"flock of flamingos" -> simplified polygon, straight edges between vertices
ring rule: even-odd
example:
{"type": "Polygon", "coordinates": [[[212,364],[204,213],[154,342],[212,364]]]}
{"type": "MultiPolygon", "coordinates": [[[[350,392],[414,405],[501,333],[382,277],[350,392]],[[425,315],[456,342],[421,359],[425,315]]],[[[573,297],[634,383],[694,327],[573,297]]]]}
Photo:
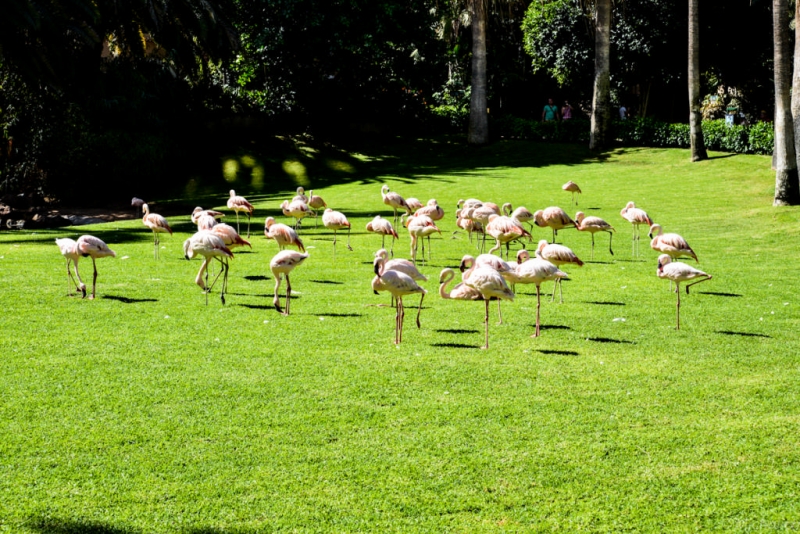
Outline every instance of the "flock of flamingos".
{"type": "MultiPolygon", "coordinates": [[[[508,203],[502,206],[474,199],[457,201],[456,227],[468,233],[471,242],[475,233],[478,252],[483,252],[487,235],[495,240],[495,246],[476,257],[465,255],[460,264],[462,282],[447,290],[456,273],[448,268],[441,271],[439,293],[444,299],[481,300],[485,303],[485,349],[489,344],[489,301],[497,300],[501,324],[500,301],[514,299],[515,284],[534,284],[538,293],[534,338],[540,335],[540,287],[543,282],[554,281],[563,298],[560,281],[569,276],[559,267],[572,264],[582,267],[583,263],[568,247],[555,243],[558,230],[570,228],[591,233],[593,260],[595,232],[609,233],[609,253],[613,255],[611,244],[615,228],[603,219],[578,212],[574,220],[560,207],[550,207],[532,213],[522,206],[515,209],[508,203]],[[532,258],[529,250],[518,250],[515,262],[502,260],[502,249],[504,244],[508,260],[510,243],[532,238],[524,223],[552,228],[553,242],[539,241],[532,258]]],[[[394,210],[393,222],[378,216],[367,224],[366,230],[382,236],[382,248],[374,255],[372,288],[374,292],[390,292],[395,308],[395,344],[401,344],[404,319],[403,296],[421,294],[416,321],[419,328],[422,302],[427,292],[418,282],[428,280],[417,268],[417,251],[421,244],[421,260],[425,261],[425,238],[430,259],[430,235],[442,232],[435,223],[444,218],[444,211],[433,198],[424,205],[416,198],[404,198],[383,184],[381,192],[383,202],[394,210]],[[393,258],[394,241],[400,237],[395,229],[398,225],[407,229],[411,239],[411,260],[393,258]],[[385,247],[385,238],[391,238],[389,252],[385,247]]],[[[308,216],[317,217],[316,211],[322,210],[322,224],[334,233],[333,246],[334,260],[338,231],[347,229],[347,248],[352,250],[349,240],[350,224],[345,215],[328,207],[322,198],[300,187],[292,200],[280,204],[284,215],[296,219],[293,226],[277,223],[273,217],[266,217],[264,232],[267,238],[276,241],[280,250],[269,262],[275,281],[273,304],[279,313],[289,315],[291,290],[290,273],[309,257],[298,233],[301,220],[308,216]],[[285,306],[281,310],[280,287],[283,277],[286,281],[285,306]]],[[[218,221],[225,213],[196,207],[190,218],[199,230],[183,243],[185,257],[203,256],[203,261],[195,282],[207,295],[222,276],[221,301],[225,303],[229,265],[233,248],[252,245],[239,235],[239,214],[247,216],[247,238],[250,238],[250,222],[254,207],[232,189],[226,206],[237,216],[237,228],[218,221]],[[208,283],[209,267],[215,259],[221,267],[212,283],[208,283]]],[[[662,253],[658,259],[657,276],[675,282],[677,299],[675,328],[680,329],[680,283],[692,281],[684,286],[688,295],[691,285],[711,279],[711,275],[675,260],[681,257],[689,257],[697,261],[697,256],[684,238],[677,234],[665,232],[642,210],[629,201],[620,214],[633,227],[632,254],[639,256],[639,225],[648,226],[651,248],[662,253]]],[[[90,299],[95,298],[97,274],[96,259],[116,254],[98,237],[83,235],[77,241],[67,238],[55,239],[66,262],[69,285],[86,297],[87,289],[78,272],[79,257],[91,257],[94,271],[90,299]],[[70,270],[70,263],[74,268],[77,283],[70,270]]],[[[143,208],[143,223],[154,233],[154,257],[159,258],[159,233],[173,233],[165,217],[149,211],[147,203],[135,198],[132,205],[143,208]]],[[[576,206],[580,188],[572,180],[561,187],[570,193],[576,206]]]]}

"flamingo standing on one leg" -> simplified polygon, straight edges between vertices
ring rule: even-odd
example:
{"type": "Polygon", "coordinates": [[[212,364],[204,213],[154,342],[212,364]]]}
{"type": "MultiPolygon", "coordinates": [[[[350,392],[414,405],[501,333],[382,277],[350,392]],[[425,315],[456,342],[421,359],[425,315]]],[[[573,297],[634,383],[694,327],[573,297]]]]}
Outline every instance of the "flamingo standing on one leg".
{"type": "Polygon", "coordinates": [[[78,263],[80,256],[76,248],[77,244],[75,240],[68,238],[58,238],[55,241],[66,261],[66,267],[68,278],[68,296],[72,296],[71,286],[75,284],[76,291],[81,293],[85,299],[86,293],[86,287],[80,277],[78,270],[78,263]],[[72,276],[70,269],[70,263],[74,265],[75,276],[77,277],[78,283],[72,276]]]}
{"type": "Polygon", "coordinates": [[[470,274],[464,282],[466,285],[480,292],[485,302],[485,316],[484,320],[485,328],[485,343],[482,349],[488,349],[489,345],[489,302],[491,298],[496,298],[499,300],[514,300],[514,294],[508,286],[504,278],[493,268],[487,266],[483,266],[472,269],[470,274]]]}
{"type": "Polygon", "coordinates": [[[518,265],[516,271],[517,279],[517,283],[531,283],[536,285],[537,293],[536,323],[535,328],[535,333],[530,337],[538,337],[540,334],[540,287],[542,282],[564,278],[568,278],[567,274],[559,270],[558,267],[546,260],[538,258],[533,258],[518,265]]]}
{"type": "Polygon", "coordinates": [[[333,256],[335,261],[335,247],[337,239],[336,232],[347,227],[348,232],[347,245],[348,250],[353,251],[349,241],[351,224],[343,213],[327,208],[323,214],[322,219],[325,228],[333,230],[334,234],[333,247],[333,256]]]}
{"type": "Polygon", "coordinates": [[[310,255],[306,253],[301,253],[289,250],[285,250],[277,253],[270,262],[270,269],[275,279],[274,296],[273,304],[278,312],[286,316],[290,315],[290,306],[291,284],[289,275],[294,268],[302,264],[310,255]],[[280,305],[279,290],[282,274],[286,279],[286,298],[285,313],[281,310],[280,305]]]}
{"type": "MultiPolygon", "coordinates": [[[[546,240],[540,240],[536,252],[536,256],[540,258],[548,261],[558,267],[568,264],[574,264],[578,266],[583,266],[584,262],[579,259],[572,250],[565,246],[556,244],[548,244],[546,240]]],[[[563,289],[561,283],[561,279],[556,279],[556,284],[559,288],[560,292],[560,299],[563,304],[563,289]]],[[[555,286],[554,288],[551,302],[554,301],[555,293],[555,286]]]]}
{"type": "Polygon", "coordinates": [[[242,196],[237,196],[234,190],[230,190],[230,197],[227,201],[227,207],[232,210],[235,211],[237,219],[237,232],[240,232],[239,225],[239,213],[242,212],[247,214],[248,222],[247,238],[250,238],[250,222],[254,209],[252,205],[242,196]]]}
{"type": "Polygon", "coordinates": [[[390,192],[388,185],[384,184],[382,187],[381,191],[383,203],[391,207],[394,212],[394,224],[398,225],[398,210],[403,209],[406,214],[410,214],[411,210],[402,196],[395,192],[390,192]]]}
{"type": "Polygon", "coordinates": [[[611,225],[601,218],[593,216],[586,217],[584,213],[579,211],[576,215],[576,229],[579,231],[587,231],[591,233],[592,240],[591,258],[593,262],[593,254],[595,241],[594,234],[598,232],[607,232],[609,235],[609,251],[611,255],[613,255],[612,244],[613,233],[615,230],[611,225]]]}
{"type": "Polygon", "coordinates": [[[374,271],[376,276],[372,281],[372,288],[375,293],[386,291],[390,292],[397,302],[396,308],[395,329],[395,345],[400,344],[402,340],[402,333],[404,318],[404,305],[402,300],[403,296],[417,293],[421,294],[416,321],[418,328],[421,328],[420,319],[423,299],[427,291],[420,286],[408,275],[400,271],[384,269],[385,260],[380,256],[375,258],[374,263],[374,271]]]}
{"type": "Polygon", "coordinates": [[[317,220],[316,211],[327,208],[327,205],[323,198],[317,195],[314,195],[314,191],[312,189],[309,193],[308,202],[308,206],[313,210],[315,210],[315,217],[314,215],[315,223],[315,228],[317,228],[317,220]]]}
{"type": "Polygon", "coordinates": [[[279,250],[283,250],[287,246],[296,246],[300,252],[305,252],[304,244],[294,229],[287,225],[280,223],[276,223],[273,217],[266,217],[264,231],[266,238],[275,240],[279,246],[279,250]]]}
{"type": "Polygon", "coordinates": [[[563,185],[562,188],[564,190],[572,193],[572,200],[577,207],[578,204],[576,198],[576,194],[581,194],[581,189],[574,181],[569,181],[563,185]]]}
{"type": "Polygon", "coordinates": [[[621,210],[620,215],[625,219],[632,224],[633,231],[632,246],[632,256],[639,256],[639,225],[646,224],[649,228],[654,223],[644,210],[635,207],[634,201],[631,201],[626,204],[626,207],[621,210]]]}
{"type": "Polygon", "coordinates": [[[228,268],[227,259],[234,257],[233,253],[225,244],[222,238],[210,230],[200,230],[185,241],[183,246],[185,258],[189,260],[198,254],[203,256],[204,260],[198,273],[195,282],[204,292],[206,296],[206,306],[208,303],[208,294],[212,289],[220,275],[224,273],[223,282],[223,288],[221,292],[221,302],[225,304],[224,294],[227,286],[228,268]],[[207,269],[211,261],[216,258],[221,263],[222,268],[210,286],[207,285],[207,269]],[[203,277],[206,273],[205,283],[203,277]]]}
{"type": "Polygon", "coordinates": [[[393,257],[393,249],[394,241],[399,238],[397,233],[392,225],[388,220],[384,219],[378,214],[375,218],[366,225],[366,231],[378,234],[382,236],[382,249],[385,249],[385,236],[392,236],[392,238],[390,253],[393,257]]]}
{"type": "Polygon", "coordinates": [[[558,207],[549,207],[543,210],[539,210],[534,213],[534,221],[537,226],[542,227],[550,227],[553,231],[553,243],[556,243],[557,231],[569,227],[576,227],[576,223],[569,216],[564,210],[558,207]]]}
{"type": "Polygon", "coordinates": [[[76,250],[81,256],[86,257],[88,256],[92,258],[93,266],[93,284],[92,293],[89,299],[94,299],[95,295],[97,275],[96,263],[96,259],[109,256],[114,257],[116,256],[115,252],[108,247],[103,241],[96,237],[88,235],[83,235],[76,241],[76,250]]]}
{"type": "Polygon", "coordinates": [[[155,259],[159,259],[159,247],[160,241],[157,234],[167,232],[172,236],[173,232],[166,219],[162,216],[156,213],[151,213],[148,204],[144,203],[142,207],[144,214],[142,220],[143,224],[152,230],[154,235],[154,255],[155,259]]]}
{"type": "Polygon", "coordinates": [[[692,258],[699,263],[696,253],[692,249],[684,238],[678,234],[674,233],[664,233],[662,227],[658,224],[653,224],[650,228],[648,236],[652,239],[650,245],[652,249],[663,253],[669,255],[672,260],[676,260],[680,257],[685,256],[692,258]]]}
{"type": "Polygon", "coordinates": [[[695,284],[710,280],[713,276],[694,268],[684,263],[676,262],[673,263],[671,257],[667,254],[661,254],[658,259],[657,277],[664,279],[665,278],[676,284],[677,301],[676,314],[676,329],[680,330],[680,283],[686,281],[698,278],[698,280],[685,286],[686,292],[689,295],[689,287],[695,284]]]}

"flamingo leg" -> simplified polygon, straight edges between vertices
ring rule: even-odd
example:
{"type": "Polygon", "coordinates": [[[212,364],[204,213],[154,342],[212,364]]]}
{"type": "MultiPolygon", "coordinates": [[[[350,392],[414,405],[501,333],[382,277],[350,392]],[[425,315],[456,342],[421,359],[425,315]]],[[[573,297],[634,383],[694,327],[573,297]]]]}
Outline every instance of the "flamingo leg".
{"type": "Polygon", "coordinates": [[[416,319],[416,323],[419,329],[420,327],[421,329],[420,316],[422,308],[422,303],[425,295],[421,293],[421,297],[418,309],[418,313],[416,319]]]}
{"type": "Polygon", "coordinates": [[[291,286],[289,274],[287,271],[286,276],[286,283],[287,287],[286,292],[286,310],[285,314],[287,317],[290,313],[290,304],[291,286]]]}
{"type": "Polygon", "coordinates": [[[395,241],[395,237],[393,235],[392,238],[390,254],[392,258],[393,256],[393,246],[395,241]]]}
{"type": "Polygon", "coordinates": [[[221,301],[224,306],[225,303],[225,295],[227,291],[228,281],[229,265],[227,257],[222,263],[222,268],[224,271],[223,283],[221,293],[221,301]]]}
{"type": "Polygon", "coordinates": [[[553,244],[557,243],[556,242],[556,239],[557,233],[554,227],[552,228],[553,234],[553,244]]]}
{"type": "Polygon", "coordinates": [[[336,236],[337,230],[334,229],[333,249],[333,260],[335,263],[335,254],[336,240],[337,242],[336,236]]]}
{"type": "Polygon", "coordinates": [[[612,244],[613,234],[612,232],[608,232],[609,236],[609,251],[612,256],[613,256],[612,244]]]}
{"type": "Polygon", "coordinates": [[[692,284],[687,284],[685,288],[686,289],[686,293],[689,294],[689,288],[694,285],[710,280],[713,277],[710,275],[708,275],[707,278],[704,278],[691,283],[692,284]]]}
{"type": "Polygon", "coordinates": [[[235,210],[237,221],[237,233],[240,233],[239,224],[239,214],[238,210],[235,210]]]}
{"type": "Polygon", "coordinates": [[[96,293],[96,285],[97,275],[96,262],[94,257],[92,257],[93,265],[93,282],[92,293],[90,297],[88,297],[92,300],[95,299],[96,293]]]}
{"type": "Polygon", "coordinates": [[[398,297],[398,301],[396,307],[396,312],[395,325],[396,329],[395,334],[395,343],[396,345],[400,343],[401,321],[401,311],[402,301],[400,297],[398,297]]]}
{"type": "Polygon", "coordinates": [[[281,279],[280,273],[273,273],[275,277],[274,295],[273,304],[279,313],[283,313],[283,312],[280,306],[279,290],[281,279]]]}
{"type": "Polygon", "coordinates": [[[251,216],[249,212],[248,214],[248,224],[247,237],[249,240],[250,236],[250,228],[251,216]]]}
{"type": "Polygon", "coordinates": [[[385,238],[386,234],[381,234],[382,236],[382,247],[380,248],[384,249],[385,247],[385,238]]]}
{"type": "Polygon", "coordinates": [[[353,250],[350,244],[350,227],[348,227],[347,246],[348,250],[351,251],[353,250]]]}
{"type": "Polygon", "coordinates": [[[592,232],[591,234],[592,240],[591,257],[592,262],[593,260],[593,255],[595,243],[594,233],[592,232]]]}
{"type": "Polygon", "coordinates": [[[484,349],[488,349],[489,345],[488,329],[489,327],[489,299],[485,297],[485,315],[484,319],[485,333],[485,344],[480,348],[484,349]]]}
{"type": "Polygon", "coordinates": [[[679,284],[677,281],[676,283],[677,304],[676,311],[676,317],[677,321],[676,330],[680,330],[680,297],[679,284]]]}
{"type": "Polygon", "coordinates": [[[530,337],[539,337],[540,333],[540,287],[537,283],[536,287],[537,289],[537,299],[536,318],[535,333],[530,337]]]}
{"type": "Polygon", "coordinates": [[[499,320],[498,325],[504,324],[503,323],[502,318],[501,303],[501,299],[498,299],[498,308],[499,320]]]}

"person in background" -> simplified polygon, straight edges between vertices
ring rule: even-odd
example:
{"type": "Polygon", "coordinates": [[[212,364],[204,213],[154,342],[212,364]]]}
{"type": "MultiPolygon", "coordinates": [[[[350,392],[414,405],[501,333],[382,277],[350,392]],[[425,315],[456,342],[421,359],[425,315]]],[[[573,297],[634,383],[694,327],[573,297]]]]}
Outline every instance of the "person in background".
{"type": "Polygon", "coordinates": [[[622,104],[619,109],[620,117],[621,120],[627,120],[629,115],[627,107],[623,104],[622,104]]]}
{"type": "Polygon", "coordinates": [[[565,101],[564,105],[562,108],[561,112],[561,116],[562,120],[567,120],[572,118],[572,113],[573,109],[571,105],[570,105],[568,101],[565,101]]]}
{"type": "Polygon", "coordinates": [[[542,114],[542,122],[555,121],[559,120],[559,111],[552,98],[548,98],[548,104],[544,106],[542,114]]]}

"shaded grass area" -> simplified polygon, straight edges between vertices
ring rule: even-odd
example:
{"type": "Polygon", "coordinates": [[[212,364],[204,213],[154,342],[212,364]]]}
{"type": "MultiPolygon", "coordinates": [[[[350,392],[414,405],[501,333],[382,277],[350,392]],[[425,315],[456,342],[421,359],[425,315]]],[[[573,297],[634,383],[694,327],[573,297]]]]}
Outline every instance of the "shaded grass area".
{"type": "MultiPolygon", "coordinates": [[[[270,306],[274,281],[267,265],[278,247],[260,234],[264,216],[279,214],[278,201],[291,197],[297,181],[255,199],[253,251],[233,258],[227,306],[213,292],[208,303],[193,282],[200,262],[182,260],[181,244],[193,230],[186,215],[169,217],[177,232],[162,239],[162,261],[154,262],[150,232],[136,221],[54,231],[0,233],[1,302],[0,375],[0,532],[203,533],[401,531],[796,531],[800,517],[798,433],[798,281],[793,269],[800,232],[797,208],[771,208],[772,180],[768,157],[738,156],[690,164],[685,150],[619,150],[596,161],[578,147],[507,142],[472,151],[437,140],[424,152],[407,145],[365,148],[351,157],[376,161],[349,180],[315,175],[308,185],[351,219],[353,253],[339,245],[334,263],[330,233],[306,221],[301,232],[312,257],[292,275],[292,316],[283,318],[270,306]],[[483,352],[483,303],[443,301],[436,295],[438,272],[476,251],[464,234],[454,233],[454,205],[459,198],[475,197],[537,209],[556,204],[576,212],[559,186],[571,178],[583,188],[579,208],[616,225],[614,257],[598,243],[593,264],[571,269],[562,304],[550,302],[552,283],[543,287],[541,338],[532,339],[536,288],[517,286],[517,300],[503,304],[503,325],[497,325],[496,304],[491,305],[490,349],[483,352]],[[371,294],[371,258],[381,239],[363,231],[374,214],[391,215],[378,196],[382,182],[404,195],[437,199],[447,213],[433,242],[420,330],[412,322],[419,299],[410,297],[403,345],[393,346],[394,314],[387,295],[371,294]],[[675,296],[656,275],[656,255],[642,239],[642,258],[631,257],[631,229],[617,214],[632,199],[667,230],[686,236],[712,280],[682,299],[682,330],[675,332],[675,296]],[[52,239],[86,233],[103,238],[118,256],[98,261],[98,300],[68,299],[64,264],[52,239]]],[[[587,260],[590,237],[568,230],[558,239],[587,260]]],[[[403,231],[395,253],[408,258],[408,236],[403,231]]],[[[224,209],[224,186],[206,207],[224,209]]],[[[534,240],[550,238],[550,229],[533,228],[534,240]]],[[[80,261],[82,276],[90,281],[92,262],[80,261]]]]}

